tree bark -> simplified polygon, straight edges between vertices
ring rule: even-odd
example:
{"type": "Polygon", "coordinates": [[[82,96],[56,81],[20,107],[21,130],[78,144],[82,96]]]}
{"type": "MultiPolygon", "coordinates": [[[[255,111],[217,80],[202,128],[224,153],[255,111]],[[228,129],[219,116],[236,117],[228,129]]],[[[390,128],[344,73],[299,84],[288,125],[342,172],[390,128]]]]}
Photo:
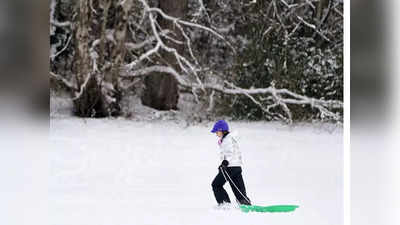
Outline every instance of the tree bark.
{"type": "MultiPolygon", "coordinates": [[[[146,87],[142,96],[142,103],[150,107],[160,110],[166,110],[177,109],[178,99],[179,99],[178,84],[174,77],[163,73],[154,73],[154,74],[147,76],[144,81],[146,87]]],[[[159,8],[169,15],[182,19],[187,11],[187,0],[164,0],[160,2],[159,8]]],[[[168,29],[173,31],[176,39],[182,41],[183,37],[180,30],[170,21],[160,18],[158,22],[163,29],[168,29]]],[[[175,58],[173,54],[162,51],[161,55],[165,62],[176,69],[174,70],[180,71],[175,58]]],[[[181,55],[185,47],[183,45],[179,45],[167,40],[163,41],[169,46],[176,49],[181,55]]]]}
{"type": "Polygon", "coordinates": [[[121,109],[119,105],[121,97],[116,78],[119,75],[115,73],[116,69],[121,63],[124,53],[121,49],[121,44],[125,39],[125,32],[126,18],[117,17],[115,24],[119,36],[117,37],[118,45],[111,54],[111,57],[106,54],[105,45],[105,31],[109,8],[113,4],[112,0],[108,0],[105,12],[102,19],[104,23],[101,29],[95,29],[98,24],[94,22],[95,17],[90,9],[90,0],[79,0],[77,11],[78,13],[76,25],[77,24],[75,35],[75,53],[74,61],[75,68],[74,72],[78,87],[78,93],[73,93],[74,112],[76,116],[85,117],[96,117],[119,116],[121,109]],[[93,66],[93,62],[90,55],[90,44],[94,41],[93,37],[101,35],[101,40],[100,65],[97,70],[92,70],[93,66]],[[106,69],[101,66],[108,58],[112,61],[114,66],[106,69]],[[112,90],[107,86],[103,86],[105,81],[112,85],[112,90]],[[78,94],[77,98],[74,96],[78,94]],[[101,30],[96,32],[96,30],[101,30]]]}
{"type": "MultiPolygon", "coordinates": [[[[78,87],[78,91],[81,92],[80,96],[73,100],[75,115],[82,117],[99,117],[103,108],[104,108],[100,100],[101,90],[95,78],[90,69],[92,65],[89,54],[89,47],[90,37],[89,33],[90,23],[90,12],[88,4],[88,1],[83,0],[78,2],[77,7],[78,16],[77,17],[77,25],[75,33],[75,41],[76,39],[75,47],[76,53],[74,59],[75,70],[74,71],[78,87]],[[89,79],[85,86],[84,84],[86,79],[89,79]]],[[[78,94],[73,92],[72,97],[76,94],[78,94]]]]}

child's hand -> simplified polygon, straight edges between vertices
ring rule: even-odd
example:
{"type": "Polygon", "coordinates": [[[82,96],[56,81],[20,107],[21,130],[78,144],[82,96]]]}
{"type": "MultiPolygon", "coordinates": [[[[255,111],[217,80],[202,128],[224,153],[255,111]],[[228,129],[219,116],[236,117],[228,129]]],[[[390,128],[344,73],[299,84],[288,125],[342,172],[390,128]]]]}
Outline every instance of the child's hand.
{"type": "Polygon", "coordinates": [[[223,168],[225,169],[229,164],[230,163],[226,160],[223,160],[220,166],[218,167],[223,168]]]}

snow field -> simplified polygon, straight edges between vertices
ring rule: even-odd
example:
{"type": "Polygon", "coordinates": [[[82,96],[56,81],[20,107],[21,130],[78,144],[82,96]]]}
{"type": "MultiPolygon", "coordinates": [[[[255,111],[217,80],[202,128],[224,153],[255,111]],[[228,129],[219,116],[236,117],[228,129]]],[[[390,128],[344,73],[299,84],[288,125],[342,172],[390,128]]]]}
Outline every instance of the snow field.
{"type": "MultiPolygon", "coordinates": [[[[122,119],[80,119],[69,117],[50,119],[50,177],[49,188],[51,225],[119,225],[138,224],[153,225],[186,224],[190,225],[217,224],[273,224],[336,225],[343,224],[342,207],[342,155],[343,148],[342,131],[340,127],[331,132],[319,125],[304,125],[296,127],[289,127],[275,123],[256,123],[236,122],[230,123],[231,128],[238,131],[244,160],[243,173],[248,195],[254,204],[264,205],[285,204],[296,204],[301,206],[293,213],[263,213],[243,213],[238,210],[213,210],[215,202],[211,187],[211,182],[217,173],[218,159],[217,138],[210,131],[212,124],[184,127],[178,123],[169,121],[141,122],[122,119]]],[[[229,185],[225,185],[230,197],[233,202],[234,197],[229,185]]]]}

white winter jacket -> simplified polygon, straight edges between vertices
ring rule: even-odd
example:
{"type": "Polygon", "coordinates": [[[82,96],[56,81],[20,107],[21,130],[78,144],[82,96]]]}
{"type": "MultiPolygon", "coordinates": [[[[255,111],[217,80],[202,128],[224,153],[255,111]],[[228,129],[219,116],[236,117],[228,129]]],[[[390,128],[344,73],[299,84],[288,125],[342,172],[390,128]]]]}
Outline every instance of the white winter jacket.
{"type": "Polygon", "coordinates": [[[229,134],[223,138],[222,143],[219,144],[220,150],[220,157],[221,163],[225,158],[229,163],[228,167],[241,166],[242,166],[242,158],[241,153],[238,142],[239,137],[235,134],[229,133],[229,134]]]}

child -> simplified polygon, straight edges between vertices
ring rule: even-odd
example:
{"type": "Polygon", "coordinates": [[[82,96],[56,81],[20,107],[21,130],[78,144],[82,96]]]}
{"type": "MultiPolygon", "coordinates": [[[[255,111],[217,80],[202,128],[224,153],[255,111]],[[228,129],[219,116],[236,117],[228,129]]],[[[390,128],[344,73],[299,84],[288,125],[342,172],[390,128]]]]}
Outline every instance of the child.
{"type": "Polygon", "coordinates": [[[219,143],[221,165],[218,167],[219,171],[217,175],[212,182],[212,186],[215,197],[217,202],[220,207],[225,203],[230,203],[229,197],[223,186],[227,180],[228,181],[232,189],[238,203],[246,205],[251,205],[250,199],[247,197],[244,182],[242,176],[242,158],[237,139],[231,133],[230,135],[228,124],[223,120],[218,120],[215,124],[211,132],[216,134],[219,138],[218,145],[219,143]]]}

